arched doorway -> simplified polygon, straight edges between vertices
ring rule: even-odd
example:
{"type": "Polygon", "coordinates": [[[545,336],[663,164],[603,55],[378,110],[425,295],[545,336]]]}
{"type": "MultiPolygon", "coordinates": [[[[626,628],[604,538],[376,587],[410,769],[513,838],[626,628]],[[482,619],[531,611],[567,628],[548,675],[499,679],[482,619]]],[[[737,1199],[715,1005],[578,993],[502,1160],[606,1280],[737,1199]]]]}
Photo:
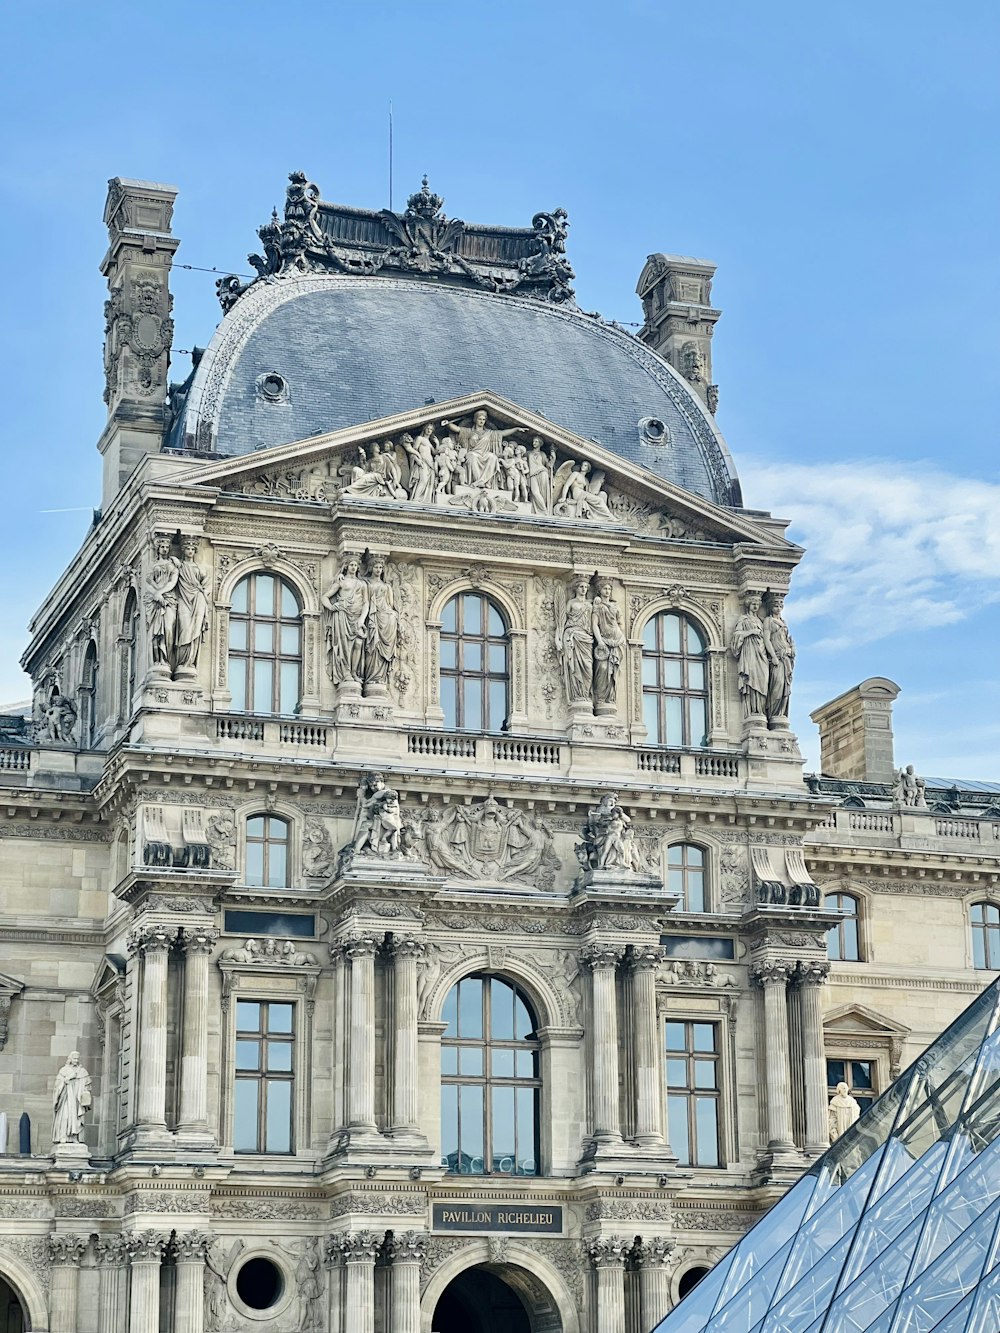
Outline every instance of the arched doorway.
{"type": "Polygon", "coordinates": [[[24,1311],[19,1298],[12,1287],[0,1276],[0,1333],[24,1333],[26,1322],[24,1311]]]}
{"type": "Polygon", "coordinates": [[[451,1281],[437,1302],[432,1321],[432,1333],[533,1333],[533,1325],[523,1302],[515,1290],[496,1273],[477,1267],[464,1271],[451,1281]]]}

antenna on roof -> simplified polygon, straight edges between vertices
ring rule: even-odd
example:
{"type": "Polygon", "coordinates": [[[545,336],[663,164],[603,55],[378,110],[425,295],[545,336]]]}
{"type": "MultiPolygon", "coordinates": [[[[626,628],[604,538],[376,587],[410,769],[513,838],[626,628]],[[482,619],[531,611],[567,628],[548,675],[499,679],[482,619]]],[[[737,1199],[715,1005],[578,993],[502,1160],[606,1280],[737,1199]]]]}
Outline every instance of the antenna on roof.
{"type": "Polygon", "coordinates": [[[388,206],[390,213],[393,209],[393,112],[392,103],[390,99],[388,114],[388,136],[389,158],[389,199],[388,206]]]}

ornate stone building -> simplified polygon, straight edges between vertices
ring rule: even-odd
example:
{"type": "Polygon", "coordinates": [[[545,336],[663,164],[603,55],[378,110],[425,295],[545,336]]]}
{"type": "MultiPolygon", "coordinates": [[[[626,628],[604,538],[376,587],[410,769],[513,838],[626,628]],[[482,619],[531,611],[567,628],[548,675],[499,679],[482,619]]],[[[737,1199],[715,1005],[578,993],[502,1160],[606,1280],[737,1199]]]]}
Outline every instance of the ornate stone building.
{"type": "Polygon", "coordinates": [[[283,214],[261,227],[255,279],[219,282],[223,319],[184,384],[169,384],[173,189],[115,178],[109,187],[103,507],[78,556],[36,614],[24,660],[35,690],[31,719],[6,718],[0,745],[0,941],[0,1328],[70,1332],[639,1333],[650,1328],[828,1143],[828,1082],[874,1093],[960,1010],[998,959],[997,820],[988,798],[894,771],[889,710],[897,687],[876,679],[820,711],[826,777],[807,781],[787,717],[795,654],[781,605],[800,552],[770,514],[748,510],[713,414],[711,264],[653,255],[639,280],[647,320],[638,338],[576,308],[561,209],[518,229],[449,221],[426,182],[401,215],[333,205],[293,172],[283,214]]]}

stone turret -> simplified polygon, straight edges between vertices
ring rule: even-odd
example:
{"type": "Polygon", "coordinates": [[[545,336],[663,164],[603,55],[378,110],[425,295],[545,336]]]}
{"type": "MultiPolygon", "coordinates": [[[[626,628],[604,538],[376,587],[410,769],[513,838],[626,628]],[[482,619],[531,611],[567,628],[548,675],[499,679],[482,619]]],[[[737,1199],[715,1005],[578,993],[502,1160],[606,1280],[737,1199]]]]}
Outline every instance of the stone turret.
{"type": "Polygon", "coordinates": [[[894,776],[894,753],[892,723],[892,705],[899,693],[899,686],[887,678],[876,677],[868,679],[812,712],[811,719],[820,729],[821,769],[824,776],[857,781],[892,783],[894,776]]]}
{"type": "Polygon", "coordinates": [[[661,354],[692,386],[713,414],[718,405],[718,388],[712,381],[711,339],[721,311],[711,306],[711,288],[716,266],[707,260],[658,253],[649,256],[639,279],[636,290],[643,304],[645,321],[638,335],[640,340],[661,354]]]}
{"type": "Polygon", "coordinates": [[[172,186],[116,177],[110,180],[104,215],[110,243],[100,268],[108,283],[109,295],[105,305],[105,400],[108,406],[108,422],[97,446],[104,457],[103,504],[109,503],[143,455],[158,450],[162,442],[169,355],[173,333],[172,300],[168,285],[170,266],[179,242],[171,233],[172,212],[177,190],[172,186]]]}

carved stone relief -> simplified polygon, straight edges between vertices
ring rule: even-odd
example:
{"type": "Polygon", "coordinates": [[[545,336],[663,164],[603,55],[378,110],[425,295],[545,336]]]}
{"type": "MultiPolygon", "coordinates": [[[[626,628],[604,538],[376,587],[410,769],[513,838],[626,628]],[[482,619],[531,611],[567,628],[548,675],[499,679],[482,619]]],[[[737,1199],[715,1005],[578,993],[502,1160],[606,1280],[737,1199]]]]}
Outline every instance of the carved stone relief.
{"type": "Polygon", "coordinates": [[[520,882],[551,890],[559,862],[552,845],[552,832],[545,822],[519,809],[500,805],[491,794],[481,802],[445,806],[443,812],[433,807],[424,813],[420,828],[427,861],[436,869],[465,878],[488,882],[520,882]]]}
{"type": "Polygon", "coordinates": [[[318,960],[313,953],[299,949],[293,939],[279,940],[269,937],[262,943],[254,938],[247,939],[244,946],[225,950],[221,957],[221,962],[248,965],[256,964],[290,966],[318,966],[318,960]]]}

